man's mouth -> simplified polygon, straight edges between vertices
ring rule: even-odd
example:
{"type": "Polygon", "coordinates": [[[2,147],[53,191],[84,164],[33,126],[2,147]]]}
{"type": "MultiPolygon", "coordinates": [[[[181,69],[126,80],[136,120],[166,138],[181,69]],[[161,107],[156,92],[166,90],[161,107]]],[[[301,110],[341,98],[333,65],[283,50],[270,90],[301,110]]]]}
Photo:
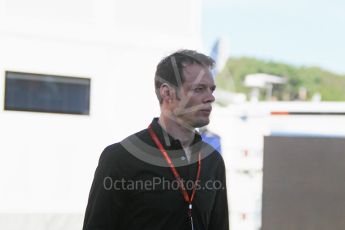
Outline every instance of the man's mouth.
{"type": "Polygon", "coordinates": [[[204,109],[198,110],[204,113],[206,113],[210,114],[212,110],[212,108],[206,108],[208,109],[204,109]]]}

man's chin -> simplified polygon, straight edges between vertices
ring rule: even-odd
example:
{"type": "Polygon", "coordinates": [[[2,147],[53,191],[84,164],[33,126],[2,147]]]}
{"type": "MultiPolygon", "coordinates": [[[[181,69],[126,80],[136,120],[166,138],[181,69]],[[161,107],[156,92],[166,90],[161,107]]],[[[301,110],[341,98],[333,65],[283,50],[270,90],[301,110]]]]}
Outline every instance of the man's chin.
{"type": "Polygon", "coordinates": [[[195,128],[200,128],[205,126],[209,124],[210,120],[208,119],[201,119],[203,120],[199,119],[201,120],[196,121],[193,126],[195,128]]]}

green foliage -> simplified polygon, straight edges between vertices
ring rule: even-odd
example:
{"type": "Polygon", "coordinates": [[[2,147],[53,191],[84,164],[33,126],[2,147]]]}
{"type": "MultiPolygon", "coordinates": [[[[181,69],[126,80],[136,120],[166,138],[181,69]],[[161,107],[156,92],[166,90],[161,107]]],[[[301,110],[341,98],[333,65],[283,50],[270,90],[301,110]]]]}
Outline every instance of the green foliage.
{"type": "Polygon", "coordinates": [[[298,100],[299,96],[299,91],[303,86],[307,91],[307,99],[310,100],[314,94],[319,93],[323,101],[345,101],[345,76],[336,74],[322,69],[318,67],[297,67],[286,64],[268,61],[264,61],[253,58],[241,57],[243,58],[230,58],[227,63],[222,72],[220,72],[216,78],[217,86],[228,91],[248,94],[251,90],[243,85],[246,74],[263,73],[275,75],[283,77],[287,79],[287,83],[284,85],[275,85],[273,88],[273,96],[279,100],[298,100]]]}

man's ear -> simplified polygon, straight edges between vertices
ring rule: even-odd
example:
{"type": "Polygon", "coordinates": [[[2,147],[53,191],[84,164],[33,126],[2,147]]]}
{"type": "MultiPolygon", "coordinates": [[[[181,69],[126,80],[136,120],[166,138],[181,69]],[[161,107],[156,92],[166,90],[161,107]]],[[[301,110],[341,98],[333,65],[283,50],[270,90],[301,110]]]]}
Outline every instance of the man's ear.
{"type": "Polygon", "coordinates": [[[160,86],[159,90],[160,94],[160,95],[162,99],[162,101],[165,101],[169,103],[170,102],[175,98],[175,92],[174,88],[169,85],[170,84],[164,83],[160,86]]]}

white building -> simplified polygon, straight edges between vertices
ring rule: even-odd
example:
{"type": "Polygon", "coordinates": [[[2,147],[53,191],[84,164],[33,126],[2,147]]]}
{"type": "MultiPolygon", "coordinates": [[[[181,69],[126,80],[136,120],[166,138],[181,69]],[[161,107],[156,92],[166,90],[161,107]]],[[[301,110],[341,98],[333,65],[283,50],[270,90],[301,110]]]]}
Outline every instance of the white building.
{"type": "MultiPolygon", "coordinates": [[[[82,221],[93,176],[100,153],[106,145],[119,141],[129,134],[144,128],[149,124],[153,116],[158,114],[159,108],[154,94],[153,79],[156,65],[162,57],[178,49],[185,48],[201,50],[201,2],[197,0],[157,1],[109,0],[0,0],[0,96],[4,99],[0,99],[0,187],[0,229],[65,229],[81,229],[82,221]],[[87,89],[81,93],[85,103],[80,112],[86,115],[64,113],[58,109],[58,113],[14,111],[8,108],[22,110],[19,100],[11,95],[11,80],[20,80],[26,77],[30,80],[24,84],[32,84],[48,77],[52,83],[61,83],[68,87],[72,82],[87,89]]],[[[24,95],[20,100],[31,100],[24,95]]],[[[71,99],[78,96],[72,93],[71,99]]],[[[25,108],[32,111],[36,108],[25,108]]]]}
{"type": "Polygon", "coordinates": [[[231,229],[238,230],[259,230],[261,226],[262,190],[263,175],[264,141],[264,136],[272,136],[319,137],[328,138],[332,137],[345,138],[345,102],[340,102],[238,102],[225,107],[221,107],[215,106],[212,112],[212,117],[209,129],[221,136],[222,154],[226,165],[227,173],[228,196],[230,216],[230,223],[231,229]]]}

